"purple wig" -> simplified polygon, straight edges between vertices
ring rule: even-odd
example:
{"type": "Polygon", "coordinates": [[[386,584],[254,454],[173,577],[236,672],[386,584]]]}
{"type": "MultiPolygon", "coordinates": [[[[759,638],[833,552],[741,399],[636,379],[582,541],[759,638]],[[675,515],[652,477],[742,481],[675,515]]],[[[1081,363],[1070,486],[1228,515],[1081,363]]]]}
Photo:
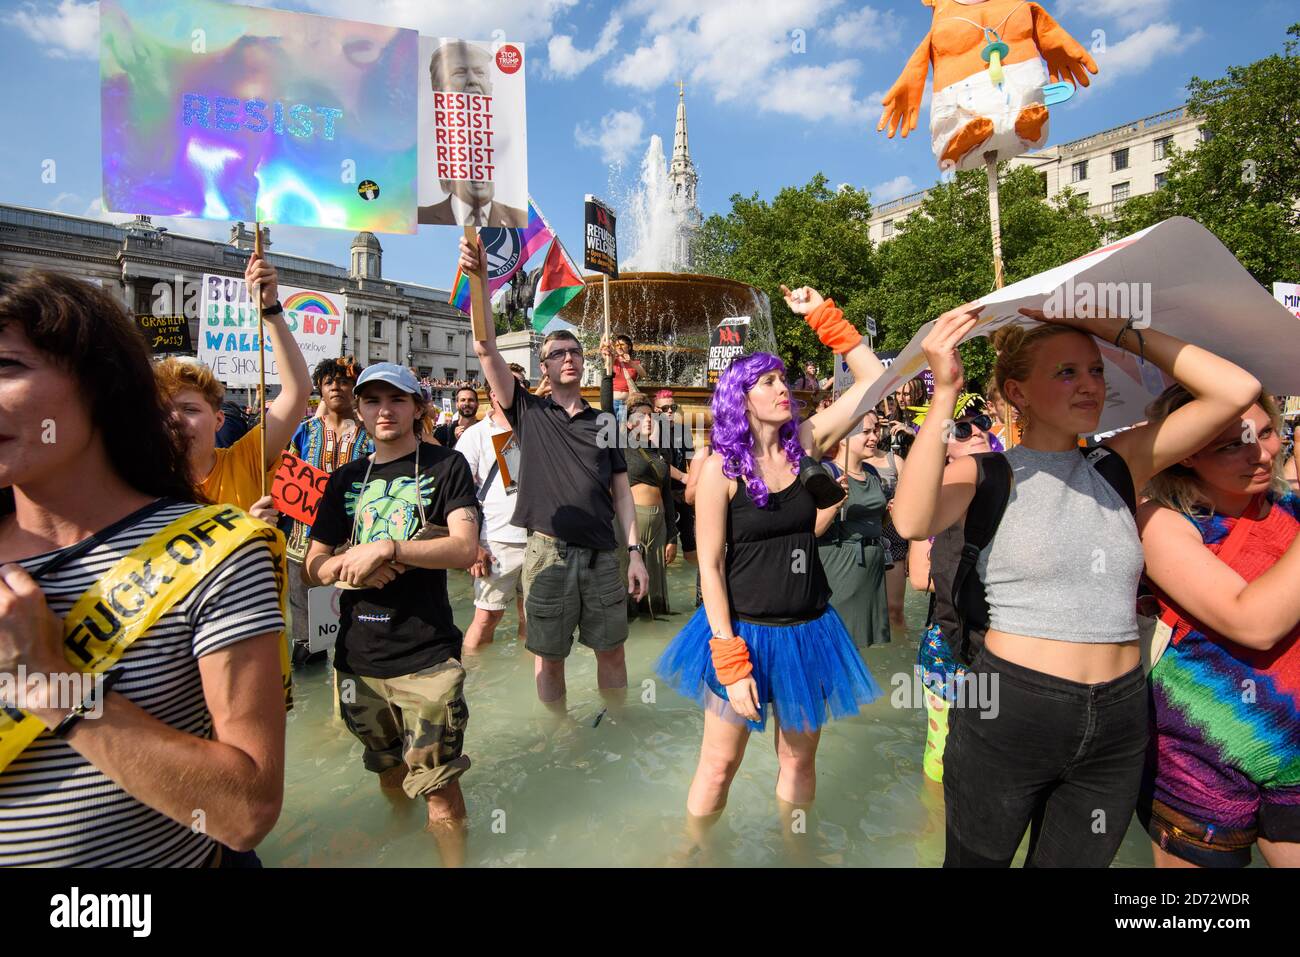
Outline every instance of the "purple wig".
{"type": "MultiPolygon", "coordinates": [[[[769,495],[768,489],[758,472],[753,455],[753,435],[749,425],[746,397],[762,375],[772,371],[786,372],[784,364],[777,356],[762,351],[751,355],[738,357],[720,374],[711,404],[713,419],[711,442],[713,451],[722,456],[724,477],[743,480],[755,505],[761,508],[766,505],[769,495]]],[[[789,461],[793,473],[797,473],[804,451],[798,440],[798,421],[796,399],[791,395],[792,420],[780,428],[779,439],[789,461]]]]}

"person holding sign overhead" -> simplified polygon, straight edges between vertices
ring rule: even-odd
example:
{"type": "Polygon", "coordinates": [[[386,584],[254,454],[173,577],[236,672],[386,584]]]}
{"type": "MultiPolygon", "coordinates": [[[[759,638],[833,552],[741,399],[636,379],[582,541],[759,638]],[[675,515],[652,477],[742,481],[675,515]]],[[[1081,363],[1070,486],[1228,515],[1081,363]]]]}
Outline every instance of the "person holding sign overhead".
{"type": "MultiPolygon", "coordinates": [[[[596,655],[598,685],[612,705],[626,695],[627,675],[624,648],[628,635],[625,601],[629,594],[638,602],[647,592],[648,578],[623,451],[601,443],[602,415],[581,398],[580,385],[584,359],[581,345],[571,331],[558,331],[544,337],[540,360],[551,385],[549,397],[532,396],[513,376],[497,348],[494,329],[488,316],[483,339],[475,341],[475,350],[488,383],[521,443],[519,486],[513,522],[529,531],[524,562],[525,607],[528,619],[527,648],[537,657],[535,672],[539,698],[560,712],[565,694],[565,661],[572,648],[574,632],[596,655]],[[614,521],[624,534],[630,556],[626,590],[620,577],[614,521]]],[[[468,274],[476,274],[483,243],[460,239],[460,267],[468,274]]]]}
{"type": "Polygon", "coordinates": [[[212,503],[233,504],[272,524],[280,517],[271,507],[270,495],[262,496],[263,476],[278,464],[278,454],[296,430],[311,391],[311,380],[306,362],[289,329],[278,299],[277,271],[263,256],[253,253],[244,272],[250,289],[260,289],[264,320],[283,386],[261,421],[229,448],[217,449],[214,441],[226,418],[221,410],[224,388],[207,367],[191,359],[170,358],[154,367],[159,387],[171,410],[174,425],[187,441],[191,477],[203,496],[212,503]],[[267,430],[263,445],[262,430],[267,430]]]}

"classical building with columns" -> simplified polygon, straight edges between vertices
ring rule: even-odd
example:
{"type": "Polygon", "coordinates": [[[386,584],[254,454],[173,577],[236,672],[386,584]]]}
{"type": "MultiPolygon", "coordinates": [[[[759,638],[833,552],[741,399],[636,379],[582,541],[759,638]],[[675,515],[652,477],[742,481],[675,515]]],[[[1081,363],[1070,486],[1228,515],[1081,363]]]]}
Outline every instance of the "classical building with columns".
{"type": "MultiPolygon", "coordinates": [[[[241,276],[253,245],[253,232],[242,223],[233,224],[228,243],[185,236],[158,227],[142,216],[120,226],[98,220],[0,204],[0,271],[17,272],[30,268],[50,269],[93,281],[117,295],[133,314],[189,315],[192,342],[198,343],[200,283],[204,273],[241,276]]],[[[348,267],[274,251],[268,226],[263,233],[263,245],[284,284],[345,296],[346,306],[343,351],[355,355],[364,364],[382,361],[400,362],[433,379],[481,379],[468,318],[449,304],[447,290],[382,277],[382,248],[376,236],[365,231],[354,236],[348,267]]]]}

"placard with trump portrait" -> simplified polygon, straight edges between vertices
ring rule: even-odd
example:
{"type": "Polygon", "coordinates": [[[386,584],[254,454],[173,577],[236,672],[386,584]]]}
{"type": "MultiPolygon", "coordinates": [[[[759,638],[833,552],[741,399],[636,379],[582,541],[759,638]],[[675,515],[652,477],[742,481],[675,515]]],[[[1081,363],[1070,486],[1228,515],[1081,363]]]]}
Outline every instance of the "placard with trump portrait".
{"type": "Polygon", "coordinates": [[[419,138],[419,201],[418,220],[419,224],[526,228],[528,204],[524,44],[420,37],[419,138]]]}

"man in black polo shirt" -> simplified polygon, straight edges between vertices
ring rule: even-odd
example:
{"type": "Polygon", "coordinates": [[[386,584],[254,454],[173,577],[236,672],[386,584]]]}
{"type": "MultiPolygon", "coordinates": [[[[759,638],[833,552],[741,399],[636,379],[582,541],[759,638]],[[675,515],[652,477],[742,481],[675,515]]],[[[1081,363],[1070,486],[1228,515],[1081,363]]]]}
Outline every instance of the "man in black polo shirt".
{"type": "MultiPolygon", "coordinates": [[[[536,675],[539,698],[545,703],[560,703],[565,695],[564,661],[571,649],[575,627],[579,641],[595,651],[599,687],[620,697],[628,682],[623,647],[628,634],[625,602],[629,593],[638,601],[647,593],[648,577],[638,539],[636,515],[622,451],[607,440],[618,431],[605,421],[612,413],[598,413],[579,394],[584,359],[580,344],[570,331],[553,333],[544,339],[539,357],[552,390],[545,398],[532,395],[517,382],[497,348],[491,316],[486,318],[487,339],[475,342],[475,350],[488,381],[520,443],[519,490],[512,523],[528,530],[523,576],[528,627],[526,647],[537,656],[536,675]],[[630,559],[626,589],[620,574],[614,520],[626,534],[630,559]]],[[[476,271],[481,249],[461,240],[461,266],[469,276],[476,271]]]]}

